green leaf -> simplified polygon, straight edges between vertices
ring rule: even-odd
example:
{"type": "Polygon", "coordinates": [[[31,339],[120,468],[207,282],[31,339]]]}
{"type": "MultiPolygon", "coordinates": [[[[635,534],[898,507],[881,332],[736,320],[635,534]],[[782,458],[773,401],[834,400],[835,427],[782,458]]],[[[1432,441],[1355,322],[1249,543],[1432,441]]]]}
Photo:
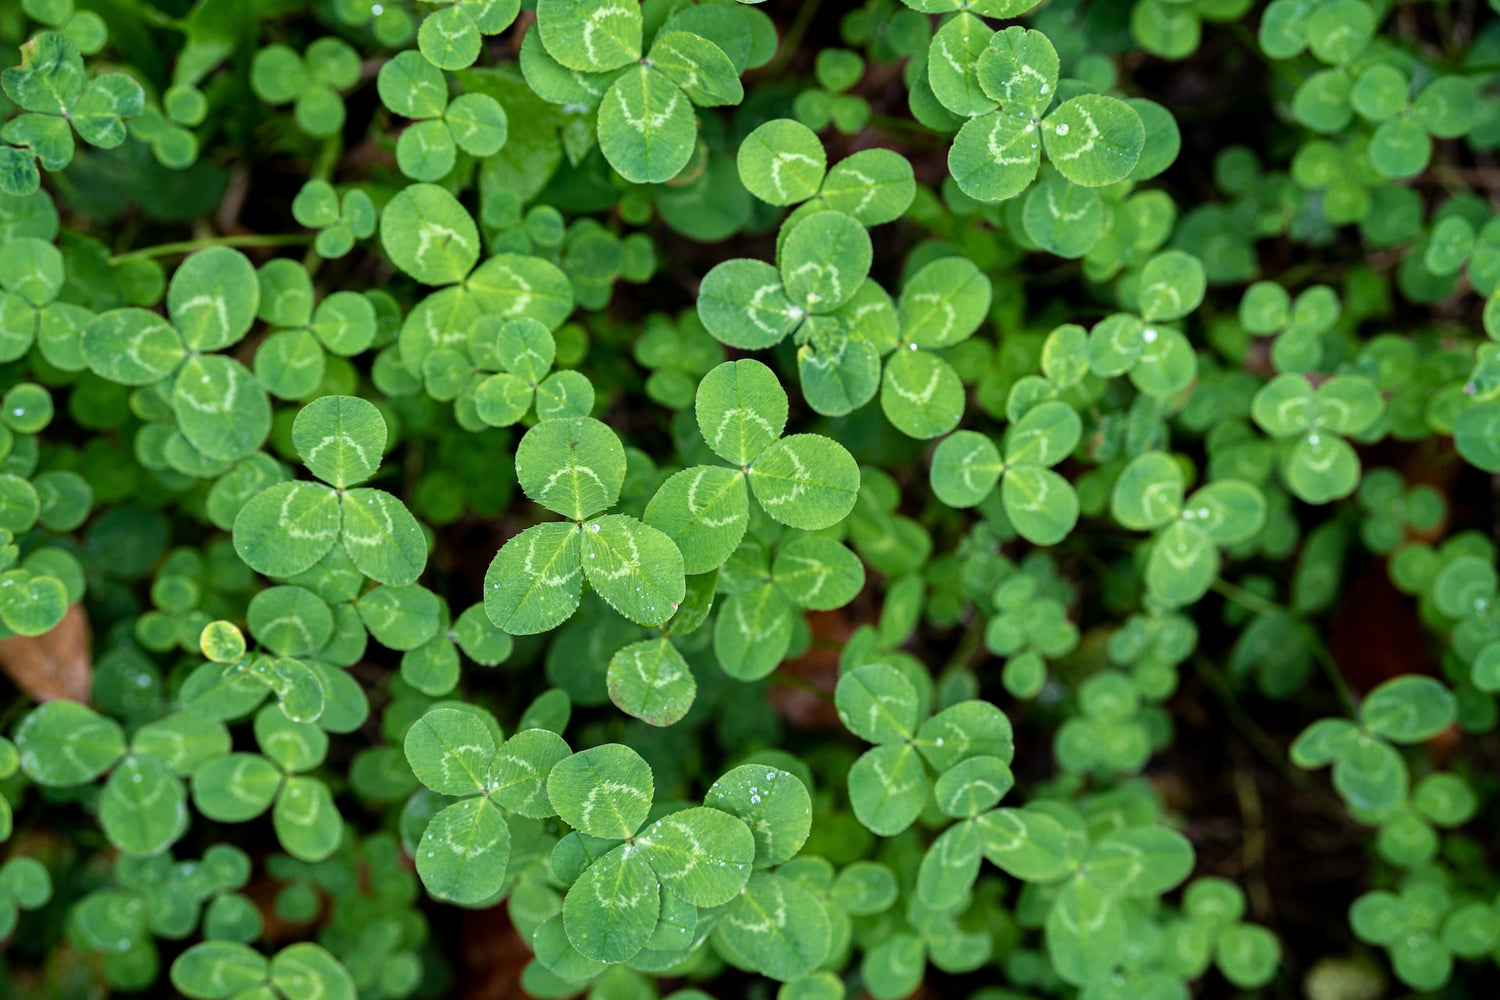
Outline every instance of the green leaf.
{"type": "Polygon", "coordinates": [[[893,836],[908,828],[926,805],[930,796],[930,785],[918,752],[908,743],[888,743],[873,748],[861,756],[849,770],[848,783],[850,803],[859,822],[873,833],[883,837],[893,836]]]}
{"type": "Polygon", "coordinates": [[[817,896],[800,884],[779,874],[755,872],[750,878],[744,892],[736,896],[724,910],[714,930],[715,940],[750,968],[778,981],[787,982],[805,977],[824,962],[832,945],[832,928],[827,912],[817,896]]]}
{"type": "Polygon", "coordinates": [[[1261,491],[1251,484],[1236,480],[1225,480],[1210,484],[1195,492],[1188,500],[1182,513],[1183,521],[1191,521],[1217,545],[1226,546],[1244,543],[1261,531],[1266,519],[1266,501],[1261,491]]]}
{"type": "Polygon", "coordinates": [[[537,7],[537,26],[547,51],[562,65],[584,72],[600,72],[618,68],[640,58],[642,41],[642,14],[638,3],[633,0],[539,0],[537,7]]]}
{"type": "Polygon", "coordinates": [[[223,1000],[265,982],[269,972],[269,965],[265,958],[244,944],[228,941],[204,941],[193,945],[176,958],[171,967],[170,976],[173,986],[182,993],[197,1000],[223,1000]]]}
{"type": "Polygon", "coordinates": [[[331,638],[334,628],[333,614],[328,605],[312,592],[297,586],[270,587],[258,593],[251,600],[248,611],[249,626],[255,637],[265,649],[278,656],[309,656],[317,652],[331,638]]]}
{"type": "Polygon", "coordinates": [[[1001,485],[1001,497],[1007,515],[1019,534],[1036,545],[1054,545],[1062,541],[1077,523],[1080,503],[1071,484],[1056,472],[1038,465],[1024,465],[1007,470],[1001,485]]]}
{"type": "Polygon", "coordinates": [[[0,77],[0,83],[8,96],[25,110],[66,116],[83,91],[86,79],[82,58],[74,44],[62,35],[52,32],[41,32],[20,47],[21,65],[4,70],[0,77]]]}
{"type": "Polygon", "coordinates": [[[656,927],[660,911],[660,890],[645,851],[635,845],[625,844],[615,848],[589,866],[568,891],[563,904],[564,926],[569,940],[584,957],[607,963],[624,962],[635,956],[646,944],[656,927]]]}
{"type": "Polygon", "coordinates": [[[122,118],[140,116],[144,110],[144,93],[141,85],[129,76],[121,73],[108,73],[97,77],[89,82],[69,117],[81,138],[92,145],[104,149],[119,147],[126,140],[127,130],[122,118]]]}
{"type": "Polygon", "coordinates": [[[82,355],[90,370],[110,381],[126,385],[149,385],[163,379],[174,370],[186,355],[181,338],[175,329],[159,316],[144,309],[127,307],[104,312],[93,318],[82,331],[82,355]]]}
{"type": "Polygon", "coordinates": [[[395,265],[417,281],[430,285],[446,285],[462,280],[474,266],[480,254],[479,235],[473,219],[453,195],[446,190],[431,184],[420,183],[406,186],[389,201],[381,215],[380,226],[381,243],[395,265]]]}
{"type": "Polygon", "coordinates": [[[945,771],[968,757],[978,755],[996,756],[1009,763],[1015,755],[1012,726],[1001,709],[986,701],[968,700],[947,707],[924,722],[918,731],[916,745],[928,762],[938,771],[945,771]]]}
{"type": "Polygon", "coordinates": [[[944,257],[927,264],[912,277],[902,289],[898,310],[904,341],[917,347],[939,349],[962,342],[974,333],[987,315],[991,299],[991,282],[971,261],[963,257],[944,257]]]}
{"type": "Polygon", "coordinates": [[[416,51],[407,50],[399,53],[382,66],[377,77],[377,90],[383,104],[391,111],[410,119],[435,118],[442,115],[448,103],[448,88],[441,70],[416,51]]]}
{"type": "Polygon", "coordinates": [[[1039,119],[1055,97],[1059,73],[1059,57],[1050,40],[1041,31],[1029,30],[1017,25],[991,35],[977,61],[977,79],[986,94],[1005,105],[1005,110],[1012,114],[1039,119]]]}
{"type": "Polygon", "coordinates": [[[128,757],[111,775],[100,796],[99,815],[101,825],[110,842],[128,856],[145,857],[163,852],[187,831],[186,789],[167,764],[150,757],[128,757]]]}
{"type": "Polygon", "coordinates": [[[949,152],[948,169],[961,190],[970,197],[982,202],[996,202],[1015,197],[1027,188],[1036,175],[1041,160],[1036,126],[1025,116],[1001,110],[970,119],[959,131],[949,152]]]}
{"type": "Polygon", "coordinates": [[[743,101],[744,93],[735,65],[720,47],[712,41],[689,31],[666,31],[657,35],[647,56],[651,64],[679,86],[693,103],[705,107],[735,105],[743,101]]]}
{"type": "Polygon", "coordinates": [[[651,768],[638,753],[621,744],[606,744],[571,755],[553,767],[547,779],[547,794],[555,810],[569,826],[590,836],[608,839],[622,839],[632,836],[646,819],[653,799],[654,785],[651,768]]]}
{"type": "Polygon", "coordinates": [[[1066,830],[1057,820],[1040,812],[1000,807],[978,817],[986,857],[993,863],[1015,877],[1027,882],[1046,883],[1058,880],[1072,868],[1071,842],[1066,830]]]}
{"type": "Polygon", "coordinates": [[[1191,873],[1195,859],[1191,843],[1181,834],[1161,826],[1140,826],[1110,833],[1094,844],[1086,860],[1088,879],[1108,894],[1116,897],[1147,898],[1159,896],[1180,884],[1191,873]]]}
{"type": "Polygon", "coordinates": [[[853,153],[834,166],[823,180],[819,195],[829,208],[845,213],[867,227],[894,221],[906,212],[915,198],[916,187],[912,165],[905,157],[891,150],[873,147],[853,153]]]}
{"type": "Polygon", "coordinates": [[[272,959],[270,968],[271,982],[282,995],[288,997],[315,997],[321,1000],[356,1000],[356,988],[351,976],[333,955],[319,945],[302,941],[284,948],[272,959]]]}
{"type": "Polygon", "coordinates": [[[1108,212],[1101,197],[1095,190],[1074,184],[1056,173],[1048,172],[1027,194],[1022,212],[1022,224],[1026,234],[1043,249],[1055,255],[1070,258],[1081,258],[1093,248],[1105,231],[1108,212]]]}
{"type": "Polygon", "coordinates": [[[909,740],[915,733],[919,709],[918,695],[914,687],[899,670],[882,662],[859,667],[839,679],[835,693],[835,703],[841,722],[853,733],[868,742],[880,744],[909,740]]]}
{"type": "Polygon", "coordinates": [[[1092,94],[1086,94],[1067,101],[1048,116],[1041,130],[1049,160],[1066,179],[1083,187],[1100,187],[1126,179],[1134,169],[1145,147],[1145,129],[1139,113],[1119,99],[1092,94]]]}
{"type": "Polygon", "coordinates": [[[482,158],[495,155],[506,143],[509,133],[508,117],[499,102],[488,94],[468,93],[455,97],[444,114],[444,120],[459,147],[471,155],[482,158]]]}
{"type": "Polygon", "coordinates": [[[262,756],[246,753],[235,753],[209,762],[193,773],[191,783],[194,806],[203,816],[222,822],[244,822],[261,814],[271,805],[281,785],[282,774],[262,756]]]}
{"type": "Polygon", "coordinates": [[[645,640],[625,646],[611,657],[607,672],[607,682],[610,699],[622,711],[651,725],[661,727],[669,726],[680,720],[692,705],[698,687],[688,664],[667,638],[645,640]]]}
{"type": "Polygon", "coordinates": [[[794,608],[771,583],[762,583],[747,590],[731,595],[721,609],[715,624],[713,642],[715,654],[722,669],[732,677],[746,682],[761,679],[776,669],[789,648],[794,628],[794,608]]]}
{"type": "Polygon", "coordinates": [[[1076,878],[1064,884],[1048,912],[1045,928],[1048,955],[1057,974],[1067,982],[1083,985],[1105,982],[1125,955],[1127,924],[1124,912],[1114,899],[1103,892],[1088,878],[1076,878]]]}
{"type": "Polygon", "coordinates": [[[1178,319],[1191,313],[1202,301],[1207,286],[1203,264],[1195,257],[1180,250],[1170,250],[1155,256],[1148,261],[1141,272],[1138,296],[1142,318],[1149,322],[1178,319]]]}
{"type": "Polygon", "coordinates": [[[541,421],[526,433],[516,451],[515,463],[518,481],[528,497],[550,510],[579,522],[615,504],[625,477],[625,454],[618,437],[604,424],[591,418],[559,418],[541,421]]]}
{"type": "Polygon", "coordinates": [[[273,810],[273,824],[282,847],[293,857],[306,862],[319,862],[331,856],[337,848],[343,833],[343,822],[327,786],[317,779],[299,776],[287,777],[273,810]]]}
{"type": "MultiPolygon", "coordinates": [[[[645,65],[638,65],[625,70],[611,85],[600,107],[598,123],[599,148],[611,166],[625,179],[634,183],[662,183],[676,176],[691,158],[696,139],[696,124],[689,100],[665,73],[645,65]]],[[[618,0],[637,10],[635,0],[618,0]]]]}
{"type": "Polygon", "coordinates": [[[686,574],[695,575],[709,572],[724,564],[742,540],[749,522],[748,495],[743,473],[717,466],[697,466],[674,474],[665,481],[645,508],[642,521],[664,533],[680,550],[686,574]]]}
{"type": "Polygon", "coordinates": [[[584,525],[582,551],[584,572],[595,591],[619,613],[642,625],[655,626],[663,624],[675,613],[685,594],[684,565],[682,555],[669,537],[657,529],[625,515],[604,515],[584,525]]]}
{"type": "Polygon", "coordinates": [[[804,535],[793,539],[779,548],[772,567],[772,575],[775,585],[798,606],[810,609],[827,611],[842,607],[852,601],[865,585],[865,574],[863,565],[855,554],[838,542],[822,536],[804,535]]]}
{"type": "Polygon", "coordinates": [[[1147,452],[1134,459],[1121,474],[1115,485],[1111,502],[1112,511],[1117,521],[1131,530],[1148,531],[1161,526],[1180,515],[1184,502],[1184,477],[1180,465],[1164,452],[1147,452]]]}
{"type": "Polygon", "coordinates": [[[353,396],[324,396],[299,410],[292,427],[293,443],[303,461],[314,474],[337,488],[343,489],[369,479],[378,469],[387,438],[386,424],[378,409],[367,400],[353,396]]]}
{"type": "Polygon", "coordinates": [[[948,110],[959,116],[969,118],[994,110],[996,103],[982,88],[978,75],[978,61],[995,34],[979,18],[967,12],[962,12],[944,22],[932,38],[927,61],[928,79],[934,95],[948,110]]]}
{"type": "Polygon", "coordinates": [[[917,897],[924,905],[937,909],[948,909],[961,906],[977,878],[982,858],[980,833],[977,823],[965,821],[951,826],[936,838],[924,854],[918,870],[917,897]]]}
{"type": "Polygon", "coordinates": [[[825,313],[834,310],[854,295],[869,272],[872,259],[871,243],[867,231],[850,216],[834,211],[819,211],[806,216],[794,224],[779,247],[778,266],[788,299],[810,313],[825,313]]]}
{"type": "Polygon", "coordinates": [[[174,384],[172,403],[180,430],[192,445],[205,456],[223,462],[234,462],[246,457],[262,445],[271,432],[272,416],[269,399],[252,374],[239,361],[219,355],[194,355],[182,365],[174,384]]]}
{"type": "Polygon", "coordinates": [[[658,820],[639,835],[635,842],[663,887],[685,901],[700,907],[718,906],[730,901],[745,887],[756,852],[756,841],[746,823],[734,815],[716,808],[699,807],[674,812],[658,820]]]}
{"type": "Polygon", "coordinates": [[[1054,466],[1074,451],[1082,435],[1082,424],[1077,412],[1065,403],[1048,400],[1030,409],[1007,430],[1005,441],[1005,461],[1008,468],[1024,465],[1054,466]]]}
{"type": "Polygon", "coordinates": [[[392,649],[407,651],[418,648],[435,636],[441,624],[441,603],[435,594],[417,585],[376,587],[356,600],[354,606],[362,623],[376,641],[392,649]]]}
{"type": "Polygon", "coordinates": [[[568,619],[579,606],[582,584],[582,551],[580,529],[574,524],[552,522],[533,526],[512,537],[501,549],[492,561],[485,577],[484,604],[489,621],[512,635],[532,634],[550,630],[568,619]]]}
{"type": "Polygon", "coordinates": [[[1455,721],[1459,709],[1453,694],[1439,679],[1418,675],[1409,675],[1385,681],[1368,694],[1360,706],[1360,722],[1368,730],[1398,743],[1409,744],[1423,742],[1436,736],[1455,721]]]}
{"type": "Polygon", "coordinates": [[[982,755],[967,758],[941,774],[937,780],[934,790],[939,808],[947,815],[963,818],[972,818],[989,809],[993,808],[1014,784],[1014,777],[1006,761],[997,756],[982,755]]]}
{"type": "Polygon", "coordinates": [[[704,804],[738,817],[749,829],[754,839],[754,867],[760,869],[782,864],[796,855],[808,838],[811,828],[811,799],[806,786],[791,773],[769,766],[748,764],[732,769],[715,782],[704,796],[704,804]]]}
{"type": "Polygon", "coordinates": [[[241,251],[226,247],[212,247],[187,257],[174,273],[167,294],[168,314],[187,347],[196,351],[222,350],[240,341],[253,325],[260,302],[260,286],[253,266],[241,251]]]}
{"type": "MultiPolygon", "coordinates": [[[[494,764],[493,790],[489,793],[492,800],[506,809],[534,819],[549,818],[556,814],[546,794],[546,782],[551,769],[571,752],[566,742],[554,732],[540,728],[523,728],[501,746],[494,764]]],[[[520,724],[524,727],[534,725],[532,721],[524,717],[520,724]]],[[[562,723],[552,723],[560,729],[562,723]]]]}
{"type": "Polygon", "coordinates": [[[766,512],[785,525],[810,531],[822,530],[838,523],[853,509],[860,485],[859,468],[847,451],[835,441],[817,434],[797,434],[783,438],[761,455],[749,471],[749,482],[754,495],[766,512]]]}
{"type": "Polygon", "coordinates": [[[695,411],[699,427],[707,443],[720,456],[734,465],[749,465],[782,435],[787,420],[788,408],[787,396],[771,370],[758,361],[746,359],[721,364],[709,372],[700,382],[695,401],[695,411]]]}
{"type": "Polygon", "coordinates": [[[956,508],[974,507],[992,492],[1004,467],[998,449],[988,436],[974,431],[958,430],[940,442],[933,454],[930,478],[933,492],[943,503],[956,508]]]}
{"type": "Polygon", "coordinates": [[[1151,548],[1146,569],[1146,584],[1152,595],[1163,602],[1174,607],[1192,603],[1204,595],[1217,577],[1220,567],[1220,559],[1211,539],[1205,531],[1193,523],[1178,521],[1168,526],[1157,538],[1151,548]]]}
{"type": "Polygon", "coordinates": [[[725,345],[745,350],[755,350],[774,346],[803,320],[804,310],[794,307],[783,289],[780,275],[773,266],[762,261],[746,259],[732,259],[716,265],[703,277],[697,302],[697,314],[709,332],[725,345]]]}
{"type": "Polygon", "coordinates": [[[404,741],[405,756],[418,780],[432,790],[445,795],[474,795],[486,791],[494,778],[496,741],[489,728],[474,713],[448,708],[437,707],[429,710],[408,729],[404,741]]]}
{"type": "Polygon", "coordinates": [[[494,898],[504,885],[511,851],[511,832],[500,809],[486,797],[476,797],[459,801],[442,809],[428,824],[416,851],[417,871],[427,892],[435,898],[461,905],[480,905],[494,898]]]}
{"type": "Polygon", "coordinates": [[[399,499],[383,491],[366,488],[348,490],[342,497],[340,505],[342,516],[340,539],[347,553],[360,572],[379,583],[401,586],[414,582],[426,564],[427,542],[417,522],[399,499]]]}
{"type": "Polygon", "coordinates": [[[561,324],[572,311],[574,303],[572,286],[566,275],[554,264],[540,258],[510,253],[501,253],[491,257],[473,271],[464,286],[480,309],[510,320],[529,318],[540,322],[550,330],[561,324]]]}
{"type": "Polygon", "coordinates": [[[1352,742],[1341,748],[1333,766],[1333,784],[1350,808],[1359,812],[1363,817],[1377,821],[1386,817],[1406,800],[1409,783],[1409,775],[1405,763],[1398,752],[1386,742],[1359,734],[1352,742]]]}
{"type": "Polygon", "coordinates": [[[479,56],[482,40],[478,27],[465,8],[455,5],[430,12],[423,20],[418,32],[418,46],[422,56],[439,68],[457,71],[471,66],[479,56]]]}
{"type": "Polygon", "coordinates": [[[1313,433],[1297,441],[1283,456],[1281,467],[1288,486],[1295,495],[1309,503],[1319,504],[1346,497],[1353,493],[1359,482],[1360,462],[1353,449],[1341,438],[1328,434],[1313,433]]]}
{"type": "Polygon", "coordinates": [[[1226,979],[1239,988],[1251,990],[1265,986],[1274,976],[1281,962],[1281,949],[1277,938],[1266,928],[1244,923],[1228,927],[1220,934],[1215,951],[1215,959],[1226,979]]]}
{"type": "Polygon", "coordinates": [[[23,773],[38,784],[50,787],[67,787],[90,782],[116,763],[126,750],[123,731],[117,723],[76,702],[57,700],[44,703],[31,711],[23,720],[15,732],[14,741],[23,773]]]}

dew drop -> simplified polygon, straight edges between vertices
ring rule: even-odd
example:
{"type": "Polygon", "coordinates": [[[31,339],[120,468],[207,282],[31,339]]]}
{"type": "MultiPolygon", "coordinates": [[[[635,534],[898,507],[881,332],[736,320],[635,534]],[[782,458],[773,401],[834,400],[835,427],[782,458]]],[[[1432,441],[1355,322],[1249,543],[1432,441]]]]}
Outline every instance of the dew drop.
{"type": "Polygon", "coordinates": [[[1066,136],[1070,130],[1070,125],[1063,123],[1057,126],[1055,131],[1058,136],[1066,136]]]}

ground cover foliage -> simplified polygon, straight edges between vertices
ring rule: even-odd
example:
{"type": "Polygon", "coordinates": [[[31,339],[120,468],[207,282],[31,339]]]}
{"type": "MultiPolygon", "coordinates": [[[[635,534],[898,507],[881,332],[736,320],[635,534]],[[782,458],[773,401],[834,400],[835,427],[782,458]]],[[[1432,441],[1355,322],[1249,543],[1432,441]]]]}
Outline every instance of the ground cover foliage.
{"type": "Polygon", "coordinates": [[[1500,472],[1500,16],[1482,0],[883,0],[748,4],[724,0],[20,0],[0,16],[0,667],[0,993],[7,997],[380,998],[1080,998],[1494,996],[1500,945],[1494,766],[1500,667],[1495,475],[1500,472]]]}

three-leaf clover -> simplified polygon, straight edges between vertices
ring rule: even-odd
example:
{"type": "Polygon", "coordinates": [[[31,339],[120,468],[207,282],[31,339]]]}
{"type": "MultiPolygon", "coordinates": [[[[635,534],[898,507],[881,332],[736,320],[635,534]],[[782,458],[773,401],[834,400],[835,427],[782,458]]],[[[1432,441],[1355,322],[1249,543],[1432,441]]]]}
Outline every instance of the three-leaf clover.
{"type": "Polygon", "coordinates": [[[860,666],[841,677],[834,694],[841,722],[855,735],[877,745],[857,759],[848,774],[849,800],[860,823],[879,836],[893,836],[910,826],[928,803],[933,787],[926,770],[928,764],[940,775],[966,759],[982,756],[1000,758],[1007,766],[1014,753],[1010,722],[998,708],[986,702],[965,700],[917,723],[926,711],[917,689],[899,668],[882,662],[860,666]]]}
{"type": "MultiPolygon", "coordinates": [[[[547,779],[547,794],[558,815],[574,829],[588,861],[571,883],[563,903],[562,922],[568,940],[582,956],[603,963],[626,962],[647,946],[664,915],[674,907],[665,900],[706,908],[727,904],[746,888],[759,847],[746,822],[730,812],[707,806],[670,811],[648,825],[654,793],[652,768],[634,751],[619,744],[606,744],[569,756],[552,767],[547,779]]],[[[796,781],[782,771],[781,779],[796,781]]]]}
{"type": "Polygon", "coordinates": [[[1290,444],[1282,453],[1281,474],[1291,492],[1306,502],[1318,504],[1348,496],[1359,484],[1360,460],[1343,436],[1361,433],[1380,419],[1384,404],[1374,385],[1363,376],[1337,375],[1315,387],[1304,375],[1287,373],[1273,379],[1255,394],[1251,412],[1257,424],[1270,435],[1290,444]]]}
{"type": "Polygon", "coordinates": [[[643,520],[663,532],[681,552],[687,573],[705,573],[723,564],[740,544],[750,521],[749,495],[753,494],[763,510],[784,525],[809,531],[822,530],[840,522],[854,506],[860,483],[859,468],[843,446],[819,434],[783,435],[789,411],[787,395],[771,370],[757,360],[745,359],[718,365],[700,381],[695,406],[698,427],[711,450],[734,467],[700,465],[678,472],[665,481],[646,507],[643,520]]]}
{"type": "Polygon", "coordinates": [[[514,22],[520,10],[520,0],[422,0],[426,4],[439,6],[424,17],[418,30],[417,42],[421,56],[432,65],[443,70],[462,70],[472,65],[479,56],[483,42],[482,36],[499,34],[514,22]]]}
{"type": "Polygon", "coordinates": [[[1073,485],[1052,469],[1076,448],[1082,433],[1082,423],[1075,410],[1061,401],[1047,401],[1035,406],[1008,427],[1004,440],[1004,459],[991,438],[977,431],[959,430],[943,440],[933,454],[930,477],[934,493],[949,506],[962,507],[980,505],[1000,483],[1001,503],[1017,532],[1036,545],[1053,545],[1064,539],[1077,523],[1079,504],[1073,485]]]}
{"type": "Polygon", "coordinates": [[[356,986],[349,973],[334,955],[317,943],[301,942],[288,946],[269,959],[245,944],[229,941],[204,941],[190,947],[173,962],[170,972],[172,984],[186,996],[199,1000],[295,1000],[316,996],[322,1000],[356,1000],[356,986]]]}
{"type": "Polygon", "coordinates": [[[341,93],[355,87],[360,75],[360,55],[354,48],[342,39],[329,35],[314,40],[302,54],[283,44],[273,44],[257,50],[251,64],[250,85],[255,94],[268,104],[276,106],[292,103],[296,125],[309,136],[323,138],[336,134],[344,125],[346,112],[341,93]]]}
{"type": "Polygon", "coordinates": [[[280,483],[263,490],[243,506],[234,521],[233,538],[236,551],[249,567],[270,577],[290,577],[312,568],[338,543],[361,573],[381,583],[397,586],[413,583],[425,567],[428,545],[419,525],[399,498],[378,489],[351,487],[372,477],[378,469],[388,436],[384,418],[373,404],[356,396],[325,396],[301,408],[293,424],[293,443],[306,466],[324,483],[297,481],[280,483]]]}
{"type": "Polygon", "coordinates": [[[320,256],[331,259],[342,257],[351,251],[356,240],[368,238],[375,232],[377,217],[375,205],[366,192],[358,187],[346,190],[341,197],[331,184],[325,180],[314,178],[305,183],[292,203],[292,215],[299,224],[318,231],[314,241],[314,248],[320,256]]]}
{"type": "Polygon", "coordinates": [[[1333,784],[1353,815],[1362,822],[1377,824],[1394,815],[1407,801],[1410,779],[1406,762],[1391,743],[1410,744],[1425,742],[1452,724],[1458,711],[1453,693],[1439,680],[1419,675],[1409,675],[1389,680],[1371,691],[1359,707],[1359,724],[1347,719],[1327,718],[1315,722],[1300,734],[1289,751],[1293,763],[1308,769],[1333,764],[1333,784]]]}
{"type": "Polygon", "coordinates": [[[499,896],[506,883],[511,846],[507,812],[539,820],[555,815],[544,785],[551,768],[571,753],[561,736],[544,729],[525,729],[504,740],[493,720],[473,709],[441,706],[430,710],[414,722],[404,737],[404,754],[418,780],[440,795],[461,797],[441,809],[427,824],[415,853],[418,874],[430,895],[463,905],[478,905],[499,896]]]}
{"type": "Polygon", "coordinates": [[[1146,563],[1145,584],[1153,597],[1172,607],[1194,603],[1205,594],[1218,577],[1221,564],[1218,548],[1245,542],[1260,530],[1266,519],[1266,501],[1259,488],[1240,480],[1223,480],[1203,486],[1187,497],[1185,479],[1181,464],[1167,453],[1152,451],[1138,456],[1122,472],[1112,492],[1111,509],[1117,521],[1129,529],[1156,532],[1146,563]]]}
{"type": "Polygon", "coordinates": [[[417,181],[434,182],[448,174],[455,162],[457,149],[481,158],[496,154],[505,144],[508,133],[508,118],[496,98],[484,93],[466,93],[449,99],[448,86],[441,70],[420,54],[406,50],[382,66],[376,81],[382,102],[389,110],[414,121],[402,130],[396,146],[397,163],[403,174],[417,181]]]}
{"type": "Polygon", "coordinates": [[[27,195],[37,190],[40,182],[37,160],[49,171],[62,170],[72,159],[74,150],[73,131],[91,145],[108,150],[122,145],[127,135],[123,119],[143,114],[145,94],[140,84],[123,73],[109,73],[88,79],[78,47],[62,33],[42,32],[21,46],[21,65],[0,72],[0,88],[24,112],[6,123],[0,136],[8,145],[0,146],[0,191],[13,195],[27,195]]]}
{"type": "MultiPolygon", "coordinates": [[[[739,104],[743,97],[738,67],[718,44],[689,30],[665,30],[656,36],[643,58],[643,13],[637,0],[540,0],[537,7],[537,34],[540,45],[532,51],[527,78],[540,82],[539,92],[548,90],[547,77],[571,77],[567,84],[551,84],[582,90],[584,106],[598,106],[597,131],[600,151],[619,174],[633,183],[662,183],[676,176],[688,163],[696,146],[697,128],[692,105],[710,107],[739,104]]],[[[568,96],[567,91],[552,90],[551,96],[568,96]]]]}
{"type": "Polygon", "coordinates": [[[1015,26],[993,33],[972,15],[961,11],[935,34],[928,64],[935,94],[954,112],[969,118],[955,137],[948,159],[949,170],[962,191],[978,201],[996,202],[1017,196],[1029,186],[1037,174],[1043,146],[1051,163],[1068,181],[1086,187],[1101,187],[1127,178],[1134,169],[1146,144],[1145,127],[1138,112],[1121,100],[1096,94],[1075,96],[1048,112],[1058,92],[1059,58],[1050,41],[1040,32],[1015,26]]]}
{"type": "Polygon", "coordinates": [[[242,752],[223,754],[197,767],[192,774],[193,804],[202,815],[221,822],[237,823],[252,820],[274,804],[272,819],[279,842],[288,853],[305,861],[320,861],[334,854],[344,834],[344,824],[327,783],[306,773],[324,763],[330,742],[325,731],[315,724],[293,721],[278,707],[267,705],[255,715],[254,732],[261,754],[242,752]]]}
{"type": "Polygon", "coordinates": [[[577,610],[585,577],[600,596],[625,617],[642,625],[659,625],[670,619],[685,596],[684,557],[670,535],[629,515],[600,513],[617,503],[626,475],[626,456],[618,438],[607,426],[587,416],[542,420],[523,436],[515,457],[517,479],[530,499],[570,520],[563,522],[546,522],[529,527],[507,541],[491,563],[485,579],[485,609],[492,623],[511,634],[529,634],[557,627],[577,610]]]}

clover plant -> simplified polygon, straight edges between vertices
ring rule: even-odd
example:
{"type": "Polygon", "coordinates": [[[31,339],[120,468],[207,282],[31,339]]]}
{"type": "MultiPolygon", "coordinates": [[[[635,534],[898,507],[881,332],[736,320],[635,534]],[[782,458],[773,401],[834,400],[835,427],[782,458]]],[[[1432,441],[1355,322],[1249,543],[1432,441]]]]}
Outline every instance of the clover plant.
{"type": "Polygon", "coordinates": [[[794,5],[728,0],[26,0],[0,8],[0,933],[0,997],[179,995],[206,1000],[398,1000],[482,993],[599,1000],[1269,996],[1492,995],[1500,932],[1490,741],[1500,720],[1500,574],[1495,536],[1500,445],[1500,229],[1492,158],[1500,145],[1500,3],[1363,0],[812,0],[794,5]]]}

